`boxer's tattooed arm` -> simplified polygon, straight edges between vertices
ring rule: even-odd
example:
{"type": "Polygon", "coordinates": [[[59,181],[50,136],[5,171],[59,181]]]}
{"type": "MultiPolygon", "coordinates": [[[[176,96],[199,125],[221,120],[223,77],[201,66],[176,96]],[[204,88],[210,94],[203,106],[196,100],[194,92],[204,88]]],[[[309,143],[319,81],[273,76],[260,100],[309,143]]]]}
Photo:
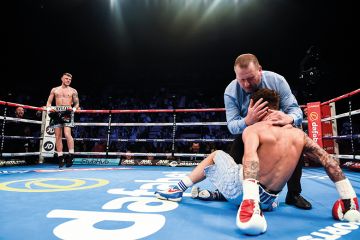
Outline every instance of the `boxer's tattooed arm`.
{"type": "Polygon", "coordinates": [[[249,158],[244,161],[243,169],[244,173],[244,179],[249,179],[249,178],[258,180],[259,174],[259,161],[258,157],[252,157],[254,158],[249,158]]]}
{"type": "Polygon", "coordinates": [[[311,139],[304,133],[304,139],[305,143],[304,148],[304,154],[312,159],[312,160],[320,162],[324,167],[328,175],[333,182],[336,182],[345,179],[345,177],[339,165],[339,160],[335,158],[329,154],[315,142],[311,139]]]}
{"type": "Polygon", "coordinates": [[[75,90],[72,96],[73,100],[73,103],[74,107],[79,108],[79,100],[77,91],[75,90]]]}
{"type": "Polygon", "coordinates": [[[259,174],[259,158],[257,152],[260,143],[259,141],[259,137],[257,133],[257,129],[251,126],[247,128],[246,128],[242,136],[244,144],[243,168],[244,179],[248,179],[250,178],[258,180],[259,174]]]}

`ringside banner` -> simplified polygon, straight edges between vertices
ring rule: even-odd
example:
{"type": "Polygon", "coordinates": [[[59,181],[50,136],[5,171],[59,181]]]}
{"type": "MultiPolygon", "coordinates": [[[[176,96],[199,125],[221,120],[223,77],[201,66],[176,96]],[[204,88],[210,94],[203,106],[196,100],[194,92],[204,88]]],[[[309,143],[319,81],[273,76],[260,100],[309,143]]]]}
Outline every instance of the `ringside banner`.
{"type": "Polygon", "coordinates": [[[111,166],[116,166],[120,165],[120,158],[74,158],[73,163],[75,165],[94,165],[111,166]]]}
{"type": "Polygon", "coordinates": [[[321,114],[320,102],[312,102],[307,104],[308,124],[308,131],[309,137],[315,141],[319,146],[323,147],[322,134],[321,114]]]}

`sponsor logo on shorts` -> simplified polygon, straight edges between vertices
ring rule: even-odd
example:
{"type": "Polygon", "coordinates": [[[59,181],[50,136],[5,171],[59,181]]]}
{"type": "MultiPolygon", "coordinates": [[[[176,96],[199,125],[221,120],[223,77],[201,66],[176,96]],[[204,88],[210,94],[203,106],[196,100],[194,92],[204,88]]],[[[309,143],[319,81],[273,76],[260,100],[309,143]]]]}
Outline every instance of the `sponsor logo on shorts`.
{"type": "Polygon", "coordinates": [[[16,192],[54,192],[71,191],[89,189],[94,188],[101,187],[108,184],[110,181],[102,179],[86,178],[79,178],[75,179],[71,178],[38,178],[36,179],[30,179],[18,180],[0,183],[0,190],[16,192]]]}
{"type": "Polygon", "coordinates": [[[72,108],[69,106],[54,106],[54,110],[59,111],[66,111],[72,108]]]}

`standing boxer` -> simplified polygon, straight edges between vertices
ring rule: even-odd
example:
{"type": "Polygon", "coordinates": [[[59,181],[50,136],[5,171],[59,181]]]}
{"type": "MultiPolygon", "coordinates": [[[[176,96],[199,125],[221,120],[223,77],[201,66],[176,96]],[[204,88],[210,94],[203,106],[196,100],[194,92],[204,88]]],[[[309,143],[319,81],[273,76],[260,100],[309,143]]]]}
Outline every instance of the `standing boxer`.
{"type": "Polygon", "coordinates": [[[62,83],[60,86],[52,88],[46,104],[46,109],[49,113],[50,119],[50,127],[53,127],[55,131],[56,144],[56,149],[59,161],[59,167],[63,167],[66,161],[66,167],[71,167],[73,162],[72,162],[74,150],[74,142],[73,138],[71,134],[71,128],[74,127],[74,113],[79,107],[79,101],[78,94],[77,90],[71,87],[70,86],[72,79],[72,75],[69,73],[63,73],[61,79],[62,83]],[[64,160],[63,149],[63,145],[62,141],[63,131],[66,139],[69,155],[68,154],[64,160]],[[55,97],[55,107],[50,107],[54,99],[55,97]]]}

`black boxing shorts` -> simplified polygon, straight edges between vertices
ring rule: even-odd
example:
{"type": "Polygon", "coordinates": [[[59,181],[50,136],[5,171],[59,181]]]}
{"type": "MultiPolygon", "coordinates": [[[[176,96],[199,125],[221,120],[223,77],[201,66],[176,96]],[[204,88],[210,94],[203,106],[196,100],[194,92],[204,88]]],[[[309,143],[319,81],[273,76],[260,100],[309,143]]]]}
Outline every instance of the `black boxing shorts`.
{"type": "Polygon", "coordinates": [[[74,113],[71,106],[54,106],[56,107],[52,107],[53,111],[49,112],[50,121],[49,126],[52,128],[74,127],[74,113]]]}

